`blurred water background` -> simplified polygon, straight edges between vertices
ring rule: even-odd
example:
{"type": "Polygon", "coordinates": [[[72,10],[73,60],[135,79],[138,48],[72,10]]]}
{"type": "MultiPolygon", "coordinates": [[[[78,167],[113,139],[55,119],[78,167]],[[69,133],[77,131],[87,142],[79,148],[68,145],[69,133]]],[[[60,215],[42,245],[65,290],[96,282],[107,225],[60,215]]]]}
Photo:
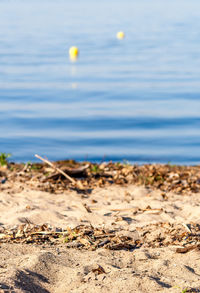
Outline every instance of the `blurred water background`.
{"type": "Polygon", "coordinates": [[[103,0],[99,1],[87,0],[0,0],[0,152],[12,152],[12,161],[33,161],[35,152],[52,160],[72,158],[78,160],[100,161],[105,160],[121,161],[125,159],[133,163],[151,163],[155,162],[185,164],[200,164],[200,2],[196,0],[103,0]],[[79,46],[80,54],[78,62],[70,62],[67,51],[71,45],[79,46]],[[115,35],[120,29],[126,33],[125,40],[118,40],[115,35]]]}

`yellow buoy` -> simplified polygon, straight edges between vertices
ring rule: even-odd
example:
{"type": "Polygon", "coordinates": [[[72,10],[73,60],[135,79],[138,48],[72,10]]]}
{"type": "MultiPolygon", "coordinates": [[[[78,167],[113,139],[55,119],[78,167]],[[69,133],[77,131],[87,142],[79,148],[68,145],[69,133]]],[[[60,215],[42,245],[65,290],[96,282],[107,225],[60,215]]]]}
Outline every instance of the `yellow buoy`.
{"type": "Polygon", "coordinates": [[[125,33],[123,31],[119,31],[117,34],[117,38],[119,39],[123,39],[125,37],[125,33]]]}
{"type": "Polygon", "coordinates": [[[73,46],[71,48],[70,46],[69,52],[69,56],[71,60],[76,60],[78,57],[79,53],[79,49],[77,47],[73,46]]]}

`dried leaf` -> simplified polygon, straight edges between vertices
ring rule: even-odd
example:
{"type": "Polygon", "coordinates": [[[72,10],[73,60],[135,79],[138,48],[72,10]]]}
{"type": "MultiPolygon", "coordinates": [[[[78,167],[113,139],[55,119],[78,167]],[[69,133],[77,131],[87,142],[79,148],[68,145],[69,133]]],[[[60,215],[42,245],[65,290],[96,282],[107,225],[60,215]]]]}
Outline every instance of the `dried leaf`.
{"type": "Polygon", "coordinates": [[[99,265],[98,266],[98,267],[94,269],[92,269],[92,272],[96,274],[96,275],[105,274],[106,274],[106,273],[103,267],[99,265]]]}
{"type": "Polygon", "coordinates": [[[187,247],[177,248],[176,251],[178,253],[186,253],[199,247],[197,246],[199,245],[192,245],[187,247]]]}

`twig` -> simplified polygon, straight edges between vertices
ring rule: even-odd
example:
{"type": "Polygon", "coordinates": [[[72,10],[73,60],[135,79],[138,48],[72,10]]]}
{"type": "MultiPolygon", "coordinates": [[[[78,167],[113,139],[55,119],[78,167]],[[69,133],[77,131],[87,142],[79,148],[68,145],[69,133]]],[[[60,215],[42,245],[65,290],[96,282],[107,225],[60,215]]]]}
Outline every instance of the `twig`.
{"type": "Polygon", "coordinates": [[[74,184],[76,185],[76,181],[72,178],[59,168],[57,167],[52,163],[46,159],[45,159],[40,156],[36,154],[35,153],[35,157],[41,160],[49,165],[53,168],[58,172],[60,173],[74,184]]]}
{"type": "Polygon", "coordinates": [[[181,248],[177,248],[176,251],[178,253],[186,253],[197,248],[199,248],[198,244],[196,245],[192,245],[185,247],[181,248]]]}
{"type": "Polygon", "coordinates": [[[192,232],[190,228],[189,228],[187,224],[183,223],[182,224],[189,233],[191,233],[192,232]]]}
{"type": "Polygon", "coordinates": [[[88,213],[92,213],[92,211],[89,206],[85,203],[83,205],[86,210],[88,213]]]}

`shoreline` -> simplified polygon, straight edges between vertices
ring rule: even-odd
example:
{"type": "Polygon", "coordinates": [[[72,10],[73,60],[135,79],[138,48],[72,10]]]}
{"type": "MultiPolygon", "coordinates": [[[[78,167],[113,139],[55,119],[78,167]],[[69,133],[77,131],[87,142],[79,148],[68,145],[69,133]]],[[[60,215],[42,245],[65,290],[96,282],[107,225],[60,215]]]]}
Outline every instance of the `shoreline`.
{"type": "Polygon", "coordinates": [[[106,187],[114,184],[121,185],[132,184],[159,189],[164,192],[172,191],[178,193],[195,193],[200,192],[200,165],[192,166],[165,164],[154,164],[132,165],[127,162],[121,163],[105,162],[99,163],[83,162],[79,162],[72,160],[63,160],[52,162],[38,156],[39,162],[35,163],[18,163],[8,162],[6,158],[4,160],[0,165],[0,190],[4,183],[9,182],[9,178],[17,182],[20,179],[24,184],[35,183],[34,188],[43,190],[42,186],[48,183],[55,192],[57,188],[61,190],[70,189],[70,188],[85,191],[87,194],[87,189],[92,189],[98,187],[106,187]]]}
{"type": "MultiPolygon", "coordinates": [[[[141,166],[144,165],[167,165],[184,166],[193,167],[198,166],[200,165],[200,161],[193,162],[185,161],[182,162],[178,161],[166,161],[158,160],[160,161],[146,160],[139,161],[135,160],[130,160],[125,158],[121,159],[108,159],[104,158],[100,159],[92,159],[94,158],[88,159],[79,159],[68,157],[69,158],[54,159],[49,161],[56,163],[57,162],[73,161],[79,163],[83,163],[88,162],[88,163],[100,165],[102,163],[107,163],[111,162],[114,164],[118,164],[116,163],[127,165],[125,164],[141,166]]],[[[23,164],[32,163],[30,164],[40,163],[41,161],[35,158],[33,158],[29,160],[12,160],[12,156],[10,160],[9,158],[9,163],[14,164],[23,164]]]]}

